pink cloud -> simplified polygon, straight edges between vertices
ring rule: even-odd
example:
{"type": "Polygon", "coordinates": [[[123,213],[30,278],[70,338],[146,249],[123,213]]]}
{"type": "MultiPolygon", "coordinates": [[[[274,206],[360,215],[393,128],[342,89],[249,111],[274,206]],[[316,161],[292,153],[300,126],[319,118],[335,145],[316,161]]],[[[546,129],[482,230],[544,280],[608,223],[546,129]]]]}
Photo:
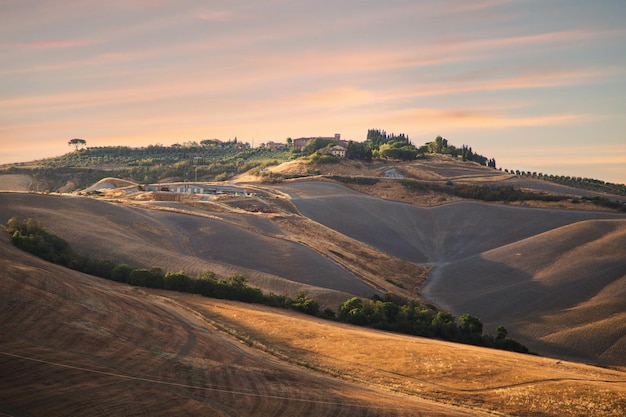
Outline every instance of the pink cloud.
{"type": "Polygon", "coordinates": [[[455,5],[446,5],[445,13],[465,13],[480,10],[488,9],[501,6],[506,4],[511,3],[511,0],[486,0],[482,1],[471,1],[473,2],[462,1],[455,5]]]}
{"type": "Polygon", "coordinates": [[[597,116],[588,114],[565,113],[528,116],[512,116],[497,112],[477,110],[455,109],[416,108],[387,113],[381,117],[398,125],[407,126],[418,126],[424,130],[437,129],[454,130],[463,129],[504,128],[555,125],[581,123],[597,120],[597,116]]]}
{"type": "Polygon", "coordinates": [[[198,12],[196,12],[195,18],[205,21],[214,22],[227,22],[233,20],[234,16],[231,12],[223,10],[202,10],[198,12]]]}
{"type": "Polygon", "coordinates": [[[23,49],[53,49],[70,48],[93,45],[102,42],[90,39],[40,39],[26,42],[1,43],[0,46],[8,48],[23,49]]]}

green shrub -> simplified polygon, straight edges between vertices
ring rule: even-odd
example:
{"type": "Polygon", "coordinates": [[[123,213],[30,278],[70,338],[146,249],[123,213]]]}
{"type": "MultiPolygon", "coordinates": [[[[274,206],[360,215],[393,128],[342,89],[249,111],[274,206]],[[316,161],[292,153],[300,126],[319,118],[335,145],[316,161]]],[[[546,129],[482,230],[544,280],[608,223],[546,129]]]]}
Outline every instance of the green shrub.
{"type": "Polygon", "coordinates": [[[378,178],[355,176],[357,177],[347,176],[342,176],[335,175],[327,177],[336,181],[349,184],[368,185],[374,185],[380,182],[378,178]]]}
{"type": "MultiPolygon", "coordinates": [[[[308,314],[334,319],[336,314],[330,309],[325,309],[320,315],[320,307],[318,303],[303,292],[298,293],[294,300],[284,295],[265,294],[258,288],[247,285],[247,277],[240,274],[233,274],[226,280],[217,278],[214,272],[208,271],[193,279],[182,271],[165,273],[159,268],[132,268],[125,264],[116,265],[107,260],[95,260],[75,255],[66,241],[45,231],[38,221],[29,218],[21,222],[12,217],[6,225],[15,246],[28,251],[49,261],[70,267],[77,270],[130,285],[194,293],[209,297],[255,303],[296,310],[308,314]]],[[[519,352],[528,353],[528,349],[517,341],[507,338],[506,330],[502,327],[498,327],[496,337],[482,334],[482,324],[479,319],[466,314],[459,317],[460,325],[457,326],[455,317],[449,313],[421,307],[417,301],[407,301],[387,293],[384,298],[375,295],[371,300],[354,297],[347,300],[339,307],[338,320],[352,324],[428,337],[437,337],[447,340],[487,346],[519,352]]],[[[338,256],[342,256],[339,252],[331,251],[338,256]]]]}
{"type": "Polygon", "coordinates": [[[7,224],[7,229],[11,237],[12,243],[17,247],[23,250],[39,257],[45,260],[62,265],[68,266],[72,260],[73,254],[70,246],[68,242],[55,235],[49,233],[40,225],[38,221],[31,218],[19,222],[15,217],[9,220],[7,224]]]}

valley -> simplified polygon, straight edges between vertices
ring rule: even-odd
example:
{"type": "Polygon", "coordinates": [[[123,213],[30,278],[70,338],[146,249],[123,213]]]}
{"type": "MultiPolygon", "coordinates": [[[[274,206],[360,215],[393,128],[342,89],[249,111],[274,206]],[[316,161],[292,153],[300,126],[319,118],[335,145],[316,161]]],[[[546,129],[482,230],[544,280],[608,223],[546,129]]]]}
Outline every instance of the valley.
{"type": "MultiPolygon", "coordinates": [[[[68,241],[78,253],[140,267],[199,274],[210,270],[223,277],[239,272],[263,292],[293,296],[302,291],[335,312],[346,299],[391,293],[431,304],[457,315],[468,313],[480,318],[489,334],[501,325],[539,356],[526,355],[354,327],[288,311],[161,290],[151,290],[103,280],[53,265],[12,248],[5,233],[1,241],[3,332],[0,354],[3,384],[0,412],[11,415],[63,415],[80,413],[92,404],[99,404],[91,414],[288,415],[396,416],[435,415],[620,415],[626,407],[626,309],[626,215],[581,203],[490,203],[464,199],[437,190],[449,182],[473,184],[506,184],[520,179],[478,165],[434,158],[430,163],[397,164],[395,178],[386,177],[390,165],[367,168],[368,178],[380,178],[370,186],[332,180],[338,175],[361,179],[364,169],[346,164],[318,166],[315,175],[267,184],[247,174],[234,179],[229,186],[255,190],[265,197],[198,196],[181,194],[176,201],[158,201],[129,182],[94,188],[96,195],[23,192],[29,178],[0,175],[0,222],[5,225],[10,217],[37,218],[46,229],[68,241]],[[403,177],[426,184],[410,190],[400,184],[403,177]]],[[[567,193],[569,199],[583,198],[588,192],[524,179],[525,189],[567,193]]],[[[289,163],[270,168],[278,172],[300,173],[310,167],[289,163]]]]}

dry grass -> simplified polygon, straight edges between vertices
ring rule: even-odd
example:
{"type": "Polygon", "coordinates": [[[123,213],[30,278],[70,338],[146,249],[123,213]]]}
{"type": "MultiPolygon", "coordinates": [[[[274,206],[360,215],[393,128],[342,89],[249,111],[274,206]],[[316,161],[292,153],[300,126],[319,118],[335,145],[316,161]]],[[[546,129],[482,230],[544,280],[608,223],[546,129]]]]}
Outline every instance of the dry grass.
{"type": "Polygon", "coordinates": [[[7,415],[44,415],[48,416],[87,415],[97,416],[130,415],[266,416],[270,417],[336,415],[346,416],[404,416],[429,415],[454,416],[483,415],[478,412],[334,378],[250,347],[254,340],[233,337],[234,331],[213,319],[207,311],[188,307],[165,293],[157,295],[123,285],[94,278],[47,263],[10,247],[4,233],[0,242],[0,312],[2,319],[0,330],[0,413],[7,415]]]}
{"type": "Polygon", "coordinates": [[[621,416],[626,408],[626,372],[382,332],[338,324],[280,310],[163,291],[148,291],[90,277],[41,261],[10,246],[4,233],[0,241],[0,313],[3,318],[0,335],[0,412],[11,415],[146,415],[283,416],[287,415],[396,416],[436,415],[447,416],[516,415],[560,416],[564,415],[621,416]]]}
{"type": "Polygon", "coordinates": [[[514,415],[539,415],[550,416],[573,415],[598,416],[620,416],[626,409],[626,374],[618,370],[611,370],[528,355],[523,355],[414,337],[410,337],[356,328],[296,315],[285,315],[264,307],[249,306],[231,302],[218,302],[191,296],[173,296],[180,302],[217,322],[246,341],[276,356],[346,380],[456,405],[514,415]]]}

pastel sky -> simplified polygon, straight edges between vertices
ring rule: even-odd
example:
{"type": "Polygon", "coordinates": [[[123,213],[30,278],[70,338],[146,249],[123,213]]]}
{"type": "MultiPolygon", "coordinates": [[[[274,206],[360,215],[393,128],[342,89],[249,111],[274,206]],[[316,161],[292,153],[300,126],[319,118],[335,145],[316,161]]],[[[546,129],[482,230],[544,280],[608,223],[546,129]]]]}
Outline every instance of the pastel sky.
{"type": "Polygon", "coordinates": [[[361,0],[204,0],[0,0],[0,163],[25,161],[67,153],[70,138],[84,138],[88,146],[170,144],[209,138],[234,139],[257,145],[270,140],[283,142],[287,137],[342,135],[345,139],[363,141],[370,127],[407,135],[418,146],[441,135],[455,145],[470,144],[476,152],[495,158],[499,167],[565,175],[575,175],[626,184],[626,0],[393,0],[387,1],[361,0]]]}

